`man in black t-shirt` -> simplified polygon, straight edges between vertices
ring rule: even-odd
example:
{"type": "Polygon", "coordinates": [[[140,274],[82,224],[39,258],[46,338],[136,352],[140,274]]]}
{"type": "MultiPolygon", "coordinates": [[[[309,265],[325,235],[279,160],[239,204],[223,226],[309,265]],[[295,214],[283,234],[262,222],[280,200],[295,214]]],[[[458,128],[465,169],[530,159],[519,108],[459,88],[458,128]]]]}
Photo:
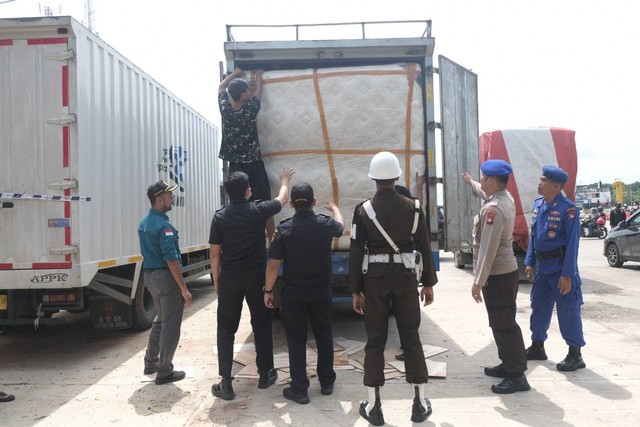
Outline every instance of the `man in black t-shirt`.
{"type": "Polygon", "coordinates": [[[249,306],[256,353],[256,362],[260,378],[258,387],[262,389],[271,386],[277,378],[277,374],[273,367],[273,353],[271,313],[263,304],[262,291],[264,282],[266,261],[266,249],[263,231],[267,220],[280,211],[288,199],[288,183],[294,172],[291,168],[283,168],[280,174],[281,186],[277,199],[260,202],[249,202],[252,192],[247,174],[240,172],[231,173],[225,180],[224,186],[232,204],[217,211],[212,220],[209,243],[210,243],[211,273],[218,299],[217,324],[217,339],[220,383],[212,385],[212,395],[231,401],[235,396],[232,385],[233,343],[240,320],[244,298],[249,306]]]}

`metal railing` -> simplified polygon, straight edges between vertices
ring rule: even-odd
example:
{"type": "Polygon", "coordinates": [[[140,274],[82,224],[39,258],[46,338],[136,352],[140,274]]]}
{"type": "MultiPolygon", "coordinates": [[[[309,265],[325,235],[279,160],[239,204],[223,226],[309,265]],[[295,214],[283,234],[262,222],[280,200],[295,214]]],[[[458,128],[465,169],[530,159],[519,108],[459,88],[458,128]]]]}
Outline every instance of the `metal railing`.
{"type": "Polygon", "coordinates": [[[227,41],[232,43],[236,41],[232,33],[232,28],[269,29],[282,29],[291,28],[295,30],[295,41],[300,41],[300,30],[307,28],[329,28],[353,26],[360,26],[361,39],[367,39],[367,28],[372,26],[381,25],[393,26],[397,25],[420,24],[424,24],[424,29],[420,37],[431,38],[431,20],[409,20],[405,21],[383,21],[361,22],[334,23],[314,24],[292,24],[270,25],[226,25],[227,35],[227,41]]]}

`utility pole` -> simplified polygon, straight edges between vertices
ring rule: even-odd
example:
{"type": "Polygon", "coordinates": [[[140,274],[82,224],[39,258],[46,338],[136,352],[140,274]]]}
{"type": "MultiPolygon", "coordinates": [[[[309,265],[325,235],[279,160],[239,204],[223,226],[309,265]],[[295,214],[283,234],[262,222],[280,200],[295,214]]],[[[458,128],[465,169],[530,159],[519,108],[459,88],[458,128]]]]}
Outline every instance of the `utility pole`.
{"type": "Polygon", "coordinates": [[[85,0],[85,13],[86,25],[88,29],[92,32],[96,33],[96,31],[94,31],[94,13],[93,4],[92,0],[85,0]]]}

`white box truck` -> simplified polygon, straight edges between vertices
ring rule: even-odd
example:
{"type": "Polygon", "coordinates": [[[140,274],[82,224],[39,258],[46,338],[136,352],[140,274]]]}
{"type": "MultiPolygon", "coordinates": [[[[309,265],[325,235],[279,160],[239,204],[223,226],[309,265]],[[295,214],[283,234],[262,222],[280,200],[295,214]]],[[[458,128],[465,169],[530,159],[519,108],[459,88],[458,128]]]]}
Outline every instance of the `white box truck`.
{"type": "MultiPolygon", "coordinates": [[[[258,130],[263,157],[272,187],[272,193],[277,192],[278,172],[282,166],[292,166],[297,172],[293,179],[311,182],[319,206],[332,199],[340,206],[346,220],[345,235],[334,241],[333,262],[334,301],[350,301],[350,294],[345,293],[348,270],[349,233],[354,206],[375,193],[375,186],[367,176],[369,161],[378,151],[390,151],[397,155],[403,168],[400,184],[410,189],[415,197],[419,192],[418,178],[424,177],[423,207],[429,220],[431,248],[435,264],[439,266],[437,207],[437,184],[444,184],[447,221],[446,250],[471,248],[472,220],[481,203],[463,190],[462,171],[479,172],[478,150],[477,75],[440,55],[437,68],[433,61],[435,41],[431,34],[431,20],[304,25],[258,26],[229,25],[224,47],[227,73],[239,67],[245,70],[264,69],[262,107],[258,117],[258,130]],[[434,89],[435,77],[439,80],[439,92],[434,89]],[[336,34],[348,34],[350,38],[337,38],[336,34]],[[439,96],[439,116],[437,120],[436,102],[439,96]],[[442,170],[437,169],[441,157],[442,170]]],[[[294,213],[287,207],[277,218],[281,220],[294,213]]]]}
{"type": "Polygon", "coordinates": [[[58,311],[79,312],[89,310],[95,327],[100,329],[149,328],[154,315],[153,302],[141,279],[142,260],[137,233],[138,224],[150,207],[146,194],[147,187],[159,179],[179,184],[170,218],[179,231],[184,275],[187,282],[209,273],[208,237],[210,221],[220,202],[217,129],[210,123],[94,34],[70,17],[0,19],[0,203],[0,325],[35,325],[60,319],[51,315],[58,311]]]}

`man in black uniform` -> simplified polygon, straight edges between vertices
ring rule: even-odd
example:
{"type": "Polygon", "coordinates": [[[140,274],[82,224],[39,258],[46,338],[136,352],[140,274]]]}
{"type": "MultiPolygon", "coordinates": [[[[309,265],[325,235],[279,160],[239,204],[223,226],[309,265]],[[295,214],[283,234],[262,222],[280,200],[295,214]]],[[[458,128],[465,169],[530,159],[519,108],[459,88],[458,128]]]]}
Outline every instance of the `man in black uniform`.
{"type": "Polygon", "coordinates": [[[365,349],[364,384],[368,388],[369,398],[360,404],[359,414],[373,425],[384,425],[384,419],[381,409],[379,387],[384,385],[384,352],[387,338],[390,303],[393,305],[402,348],[404,353],[407,382],[411,384],[414,396],[411,420],[415,422],[424,422],[431,413],[431,405],[425,394],[428,373],[419,333],[420,317],[421,313],[419,299],[426,305],[433,303],[433,287],[437,281],[428,240],[428,232],[425,217],[417,201],[402,196],[395,191],[394,186],[402,172],[397,157],[389,152],[379,152],[371,161],[369,175],[376,183],[376,193],[374,197],[356,206],[352,222],[348,287],[352,294],[354,311],[365,316],[365,327],[368,339],[365,349]],[[417,288],[420,282],[423,286],[419,294],[417,288]]]}
{"type": "Polygon", "coordinates": [[[269,387],[277,380],[277,374],[273,367],[273,352],[271,312],[264,306],[262,291],[264,282],[267,257],[264,234],[265,222],[281,210],[288,199],[288,183],[294,172],[291,168],[283,168],[280,174],[281,186],[278,196],[275,200],[250,202],[251,192],[248,176],[243,172],[233,172],[225,179],[224,186],[231,201],[231,205],[217,211],[212,220],[210,236],[210,259],[214,286],[218,296],[217,327],[217,337],[219,372],[221,382],[212,386],[212,395],[231,401],[235,396],[232,385],[233,346],[235,334],[239,326],[244,298],[250,309],[256,354],[256,362],[260,376],[258,387],[262,389],[269,387]]]}
{"type": "Polygon", "coordinates": [[[265,306],[273,308],[273,290],[281,264],[284,260],[281,316],[287,339],[291,379],[291,387],[283,389],[283,396],[300,404],[309,403],[308,391],[309,381],[306,372],[306,357],[307,325],[310,320],[318,351],[317,371],[322,395],[331,395],[336,376],[333,365],[332,304],[331,279],[332,272],[331,245],[334,237],[341,237],[344,227],[344,220],[338,207],[332,202],[326,203],[325,208],[333,212],[333,219],[325,215],[314,213],[313,208],[316,204],[312,187],[305,182],[292,187],[290,205],[296,210],[295,215],[279,224],[269,250],[270,259],[267,267],[264,294],[265,306]]]}

